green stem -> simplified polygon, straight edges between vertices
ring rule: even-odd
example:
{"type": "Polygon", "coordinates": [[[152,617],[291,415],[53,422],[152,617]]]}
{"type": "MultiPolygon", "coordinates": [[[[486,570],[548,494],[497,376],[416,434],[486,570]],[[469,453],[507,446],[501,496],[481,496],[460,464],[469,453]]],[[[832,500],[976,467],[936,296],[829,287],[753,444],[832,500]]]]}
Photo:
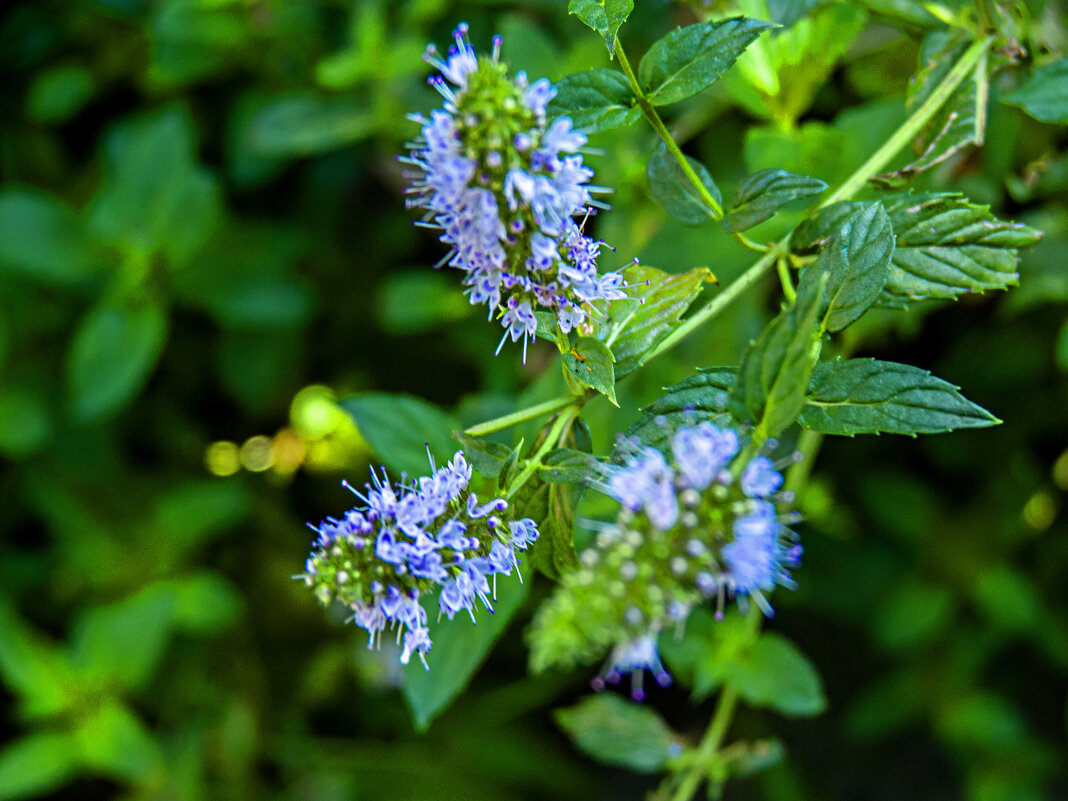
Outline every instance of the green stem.
{"type": "Polygon", "coordinates": [[[646,96],[631,67],[618,38],[616,38],[616,56],[644,115],[658,134],[668,150],[691,183],[707,209],[711,218],[717,221],[723,217],[723,208],[698,176],[666,127],[658,112],[646,96]]]}
{"type": "Polygon", "coordinates": [[[463,433],[476,437],[483,436],[487,434],[506,429],[527,421],[540,417],[545,414],[556,411],[568,405],[576,400],[576,395],[570,394],[565,396],[560,396],[545,402],[476,425],[466,429],[463,433]]]}
{"type": "Polygon", "coordinates": [[[732,237],[740,244],[747,249],[757,253],[766,253],[772,249],[772,245],[766,245],[755,242],[747,237],[744,233],[738,232],[733,232],[732,237]]]}
{"type": "Polygon", "coordinates": [[[540,460],[552,449],[558,446],[558,442],[566,435],[566,430],[580,411],[581,405],[575,395],[570,397],[573,403],[566,408],[556,419],[538,450],[526,461],[523,468],[511,483],[505,495],[505,499],[511,499],[542,465],[540,460]]]}
{"type": "Polygon", "coordinates": [[[789,270],[787,260],[784,256],[780,256],[776,262],[776,266],[784,294],[788,302],[793,303],[796,299],[796,292],[789,274],[789,270]]]}

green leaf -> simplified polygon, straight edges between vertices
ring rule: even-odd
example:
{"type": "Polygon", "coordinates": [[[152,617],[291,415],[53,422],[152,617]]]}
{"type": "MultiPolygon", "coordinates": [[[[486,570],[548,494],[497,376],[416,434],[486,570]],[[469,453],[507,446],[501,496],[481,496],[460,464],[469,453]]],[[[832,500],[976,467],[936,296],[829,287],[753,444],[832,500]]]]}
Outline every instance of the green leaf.
{"type": "Polygon", "coordinates": [[[49,395],[44,387],[27,386],[5,381],[5,386],[0,386],[0,453],[12,459],[26,458],[40,451],[51,440],[54,430],[49,395]]]}
{"type": "MultiPolygon", "coordinates": [[[[728,423],[731,417],[727,412],[729,394],[736,381],[736,367],[714,367],[701,369],[698,374],[665,389],[663,394],[643,410],[643,417],[625,431],[625,440],[636,438],[643,444],[662,450],[668,447],[669,434],[680,426],[709,420],[718,424],[728,423]]],[[[621,452],[617,449],[612,458],[613,463],[620,461],[621,452]]]]}
{"type": "Polygon", "coordinates": [[[78,772],[77,753],[73,736],[64,732],[31,734],[8,743],[0,753],[0,799],[25,799],[46,794],[58,788],[73,778],[78,772]]]}
{"type": "Polygon", "coordinates": [[[856,321],[879,297],[887,281],[895,242],[891,221],[881,205],[874,203],[859,208],[843,221],[831,239],[821,248],[817,263],[806,270],[801,279],[802,284],[816,280],[823,274],[827,274],[827,303],[823,326],[826,330],[839,331],[856,321]]]}
{"type": "Polygon", "coordinates": [[[375,454],[391,469],[404,472],[411,476],[425,475],[429,469],[427,447],[438,465],[451,458],[456,450],[451,431],[460,428],[454,419],[435,405],[414,396],[379,392],[366,392],[345,397],[339,401],[340,407],[353,417],[361,433],[367,440],[375,454]]]}
{"type": "Polygon", "coordinates": [[[917,367],[872,359],[853,359],[822,362],[813,370],[804,408],[798,421],[805,427],[822,433],[846,436],[875,433],[889,433],[910,435],[938,433],[964,428],[979,428],[999,424],[999,420],[988,412],[960,395],[956,387],[917,367]]]}
{"type": "Polygon", "coordinates": [[[172,614],[175,627],[184,631],[201,635],[210,634],[236,623],[243,611],[244,599],[234,585],[217,573],[204,571],[181,577],[168,583],[168,587],[173,593],[174,603],[172,614]]]}
{"type": "Polygon", "coordinates": [[[498,580],[493,615],[486,610],[479,611],[477,625],[472,625],[470,619],[462,613],[451,621],[446,617],[437,620],[437,595],[428,597],[423,603],[428,611],[428,626],[433,645],[426,657],[431,670],[427,671],[417,657],[404,669],[405,679],[403,694],[411,712],[413,724],[417,730],[425,731],[433,720],[447,708],[465,688],[528,594],[532,577],[528,570],[521,584],[515,575],[498,580]]]}
{"type": "Polygon", "coordinates": [[[304,93],[280,97],[266,104],[251,122],[248,140],[250,150],[263,157],[304,157],[330,152],[367,137],[375,128],[375,116],[354,96],[327,96],[304,93]]]}
{"type": "Polygon", "coordinates": [[[832,0],[768,0],[768,19],[782,26],[788,27],[803,19],[821,6],[832,0]]]}
{"type": "Polygon", "coordinates": [[[1026,81],[1014,91],[1001,98],[1004,103],[1021,108],[1033,117],[1044,122],[1056,124],[1068,124],[1068,58],[1062,58],[1037,67],[1026,81]]]}
{"type": "Polygon", "coordinates": [[[762,32],[776,26],[743,16],[719,21],[699,23],[674,30],[653,44],[639,63],[638,78],[650,101],[655,105],[671,104],[691,96],[712,85],[762,32]]]}
{"type": "Polygon", "coordinates": [[[0,190],[0,276],[15,275],[49,286],[76,286],[85,283],[98,269],[100,262],[95,246],[78,218],[61,200],[39,190],[11,187],[0,190]]]}
{"type": "Polygon", "coordinates": [[[64,122],[78,113],[91,98],[96,89],[92,72],[84,66],[73,64],[53,67],[37,74],[29,89],[26,102],[27,115],[36,122],[46,124],[64,122]]]}
{"type": "Polygon", "coordinates": [[[571,350],[564,354],[563,361],[565,369],[580,385],[592,388],[606,396],[612,404],[617,405],[615,391],[614,356],[608,346],[599,340],[591,337],[578,337],[571,350]]]}
{"type": "Polygon", "coordinates": [[[827,283],[827,273],[822,273],[816,279],[800,284],[795,305],[783,309],[765,328],[743,357],[737,380],[728,401],[729,408],[737,418],[758,421],[758,430],[766,437],[774,437],[795,421],[804,403],[804,394],[820,349],[819,314],[827,283]]]}
{"type": "MultiPolygon", "coordinates": [[[[66,654],[19,618],[7,602],[0,600],[0,677],[8,688],[19,696],[21,710],[26,717],[33,718],[52,716],[66,710],[74,701],[75,681],[66,654]]],[[[0,788],[6,786],[0,781],[0,788]]]]}
{"type": "Polygon", "coordinates": [[[92,422],[118,412],[134,399],[144,386],[162,354],[167,336],[168,322],[164,310],[160,306],[149,304],[133,306],[104,303],[93,308],[82,318],[71,341],[66,368],[67,385],[71,415],[79,422],[92,422]]]}
{"type": "Polygon", "coordinates": [[[713,281],[714,277],[707,267],[698,267],[681,274],[671,274],[648,266],[634,265],[621,271],[628,285],[628,298],[597,306],[601,314],[597,335],[610,347],[615,358],[615,375],[617,380],[627,375],[643,363],[646,355],[666,336],[678,326],[681,317],[700,293],[705,283],[713,281]]]}
{"type": "Polygon", "coordinates": [[[819,676],[814,666],[792,642],[777,634],[768,633],[761,636],[748,652],[741,655],[731,667],[726,680],[749,705],[769,708],[788,716],[811,716],[820,714],[827,706],[819,676]]]}
{"type": "Polygon", "coordinates": [[[880,16],[888,18],[894,22],[923,27],[939,27],[943,24],[936,17],[926,10],[920,0],[859,0],[860,4],[880,16]]]}
{"type": "Polygon", "coordinates": [[[591,454],[567,448],[558,448],[550,451],[543,457],[542,462],[543,467],[539,469],[538,475],[544,481],[552,483],[578,483],[583,482],[590,478],[598,463],[591,454]]]}
{"type": "Polygon", "coordinates": [[[111,701],[81,720],[75,734],[82,762],[88,767],[104,775],[130,782],[142,780],[163,766],[161,752],[144,724],[124,706],[111,701]]]}
{"type": "Polygon", "coordinates": [[[678,737],[655,711],[648,707],[628,702],[613,694],[605,693],[586,697],[574,706],[554,711],[555,721],[568,735],[579,749],[598,761],[626,768],[638,773],[654,773],[662,769],[670,759],[680,751],[678,737]]]}
{"type": "Polygon", "coordinates": [[[560,117],[570,117],[575,129],[580,130],[587,134],[595,134],[631,124],[641,116],[641,110],[635,106],[635,99],[625,76],[614,69],[596,68],[565,76],[555,84],[557,93],[546,110],[550,120],[560,117]]]}
{"type": "MultiPolygon", "coordinates": [[[[661,140],[657,142],[647,168],[646,175],[651,196],[668,214],[687,225],[700,225],[715,219],[712,211],[702,199],[686,174],[661,140]]],[[[708,171],[702,164],[689,156],[684,156],[704,186],[719,203],[723,196],[708,171]]]]}
{"type": "Polygon", "coordinates": [[[1018,282],[1016,248],[1031,247],[1042,239],[1042,233],[1022,224],[1002,221],[992,215],[988,207],[971,203],[958,194],[903,194],[884,200],[897,240],[887,286],[891,294],[911,299],[936,298],[956,298],[959,294],[1005,288],[1018,282]]]}
{"type": "Polygon", "coordinates": [[[519,459],[521,447],[515,447],[509,453],[502,463],[497,475],[497,488],[499,492],[505,491],[509,486],[515,474],[519,459]]]}
{"type": "Polygon", "coordinates": [[[536,324],[535,339],[543,339],[554,343],[561,354],[566,353],[569,349],[568,337],[560,331],[555,313],[543,311],[535,311],[536,324]]]}
{"type": "Polygon", "coordinates": [[[567,13],[576,15],[584,23],[604,38],[610,57],[615,55],[615,41],[619,29],[633,10],[634,4],[633,0],[569,0],[567,13]]]}
{"type": "Polygon", "coordinates": [[[453,436],[458,442],[464,453],[466,459],[476,471],[485,476],[492,478],[498,476],[502,466],[514,450],[503,444],[482,438],[472,437],[460,431],[455,431],[453,436]]]}
{"type": "Polygon", "coordinates": [[[820,193],[827,188],[827,184],[819,179],[796,174],[780,169],[766,169],[753,174],[738,187],[731,209],[724,220],[724,227],[729,231],[743,231],[769,218],[781,207],[792,200],[820,193]]]}

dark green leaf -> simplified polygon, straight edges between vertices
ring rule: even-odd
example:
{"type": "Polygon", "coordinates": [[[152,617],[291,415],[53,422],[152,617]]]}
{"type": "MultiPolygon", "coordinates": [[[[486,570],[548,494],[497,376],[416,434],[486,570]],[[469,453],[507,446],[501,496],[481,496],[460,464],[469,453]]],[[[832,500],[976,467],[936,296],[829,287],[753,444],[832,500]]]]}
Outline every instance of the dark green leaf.
{"type": "Polygon", "coordinates": [[[567,13],[576,15],[584,23],[604,38],[610,57],[615,54],[615,40],[619,29],[633,10],[634,4],[633,0],[569,0],[567,13]]]}
{"type": "Polygon", "coordinates": [[[277,98],[263,107],[252,122],[249,137],[249,146],[257,155],[271,157],[301,157],[329,152],[364,138],[374,130],[374,115],[354,96],[331,96],[299,94],[277,98]]]}
{"type": "Polygon", "coordinates": [[[427,729],[432,721],[445,710],[465,688],[528,594],[532,577],[528,570],[521,584],[515,575],[499,579],[493,615],[486,610],[479,611],[477,625],[472,625],[470,619],[462,613],[451,621],[446,617],[437,620],[438,596],[431,596],[422,601],[428,612],[428,626],[433,645],[426,657],[431,670],[426,670],[417,657],[406,667],[403,694],[410,710],[414,726],[421,731],[427,729]]]}
{"type": "Polygon", "coordinates": [[[539,477],[544,481],[552,483],[580,483],[590,478],[598,463],[596,459],[588,453],[567,448],[558,448],[548,452],[542,460],[543,467],[539,469],[539,477]]]}
{"type": "Polygon", "coordinates": [[[804,395],[811,372],[819,353],[819,313],[826,290],[827,276],[824,272],[815,279],[801,283],[795,304],[782,310],[765,328],[743,357],[737,380],[728,401],[731,412],[740,419],[749,419],[758,423],[758,430],[766,437],[775,436],[795,421],[804,403],[804,395]]]}
{"type": "Polygon", "coordinates": [[[775,26],[743,16],[719,21],[699,23],[674,30],[653,44],[639,63],[638,78],[653,105],[664,105],[677,102],[693,95],[712,85],[762,32],[775,26]]]}
{"type": "Polygon", "coordinates": [[[791,251],[801,254],[812,253],[828,242],[850,216],[868,204],[855,201],[842,201],[819,209],[814,216],[802,222],[791,235],[790,246],[791,251]]]}
{"type": "Polygon", "coordinates": [[[78,768],[77,752],[74,737],[64,732],[31,734],[8,743],[0,753],[0,799],[24,799],[46,794],[60,787],[76,775],[78,768]]]}
{"type": "Polygon", "coordinates": [[[878,299],[887,281],[894,247],[894,234],[890,219],[881,205],[875,203],[861,207],[843,221],[833,236],[821,249],[817,263],[806,270],[802,277],[802,283],[816,280],[824,273],[828,276],[827,291],[827,304],[823,325],[826,330],[839,331],[856,321],[878,299]]]}
{"type": "Polygon", "coordinates": [[[162,354],[167,335],[168,322],[164,310],[156,305],[129,306],[105,304],[93,308],[82,318],[71,341],[66,368],[67,386],[72,416],[79,422],[94,421],[119,411],[131,401],[144,386],[162,354]]]}
{"type": "Polygon", "coordinates": [[[412,476],[428,474],[427,446],[438,465],[451,458],[456,449],[450,433],[459,427],[451,416],[429,402],[412,396],[379,392],[366,392],[341,398],[339,405],[354,418],[360,431],[370,444],[376,455],[391,469],[405,472],[412,476]]]}
{"type": "Polygon", "coordinates": [[[551,119],[558,117],[569,117],[575,128],[587,134],[594,134],[631,124],[641,116],[641,110],[635,106],[635,99],[625,76],[614,69],[597,68],[565,76],[555,84],[557,93],[546,111],[551,119]]]}
{"type": "Polygon", "coordinates": [[[95,272],[100,263],[95,247],[75,214],[60,200],[46,193],[35,190],[11,187],[0,191],[0,276],[7,274],[19,275],[46,285],[65,286],[82,284],[95,272]]]}
{"type": "Polygon", "coordinates": [[[503,461],[497,475],[497,487],[499,491],[503,491],[508,488],[515,474],[520,454],[520,446],[512,449],[503,461]]]}
{"type": "Polygon", "coordinates": [[[0,453],[12,459],[26,458],[38,452],[47,445],[54,431],[49,393],[44,387],[26,386],[6,381],[4,386],[0,386],[0,453]]]}
{"type": "MultiPolygon", "coordinates": [[[[713,212],[702,199],[690,180],[662,141],[658,141],[648,164],[646,174],[651,196],[664,210],[681,222],[688,225],[700,225],[714,219],[713,212]]],[[[686,155],[687,161],[709,193],[719,202],[723,198],[707,169],[699,162],[686,155]]]]}
{"type": "Polygon", "coordinates": [[[586,697],[573,707],[556,710],[554,716],[558,725],[566,731],[577,747],[593,758],[608,764],[621,766],[639,773],[654,773],[661,769],[679,750],[678,738],[656,712],[648,707],[628,702],[609,692],[586,697]]]}
{"type": "Polygon", "coordinates": [[[584,487],[558,483],[549,483],[546,498],[547,515],[539,524],[539,537],[532,547],[531,554],[531,564],[547,576],[556,580],[563,574],[577,568],[578,560],[574,545],[574,512],[584,487]]]}
{"type": "Polygon", "coordinates": [[[753,174],[738,187],[731,209],[724,220],[724,227],[729,231],[740,231],[745,230],[771,217],[781,207],[792,200],[817,194],[825,190],[827,186],[825,182],[808,176],[799,175],[780,169],[766,169],[753,174]]]}
{"type": "Polygon", "coordinates": [[[37,75],[29,89],[26,105],[27,115],[36,122],[47,124],[66,121],[78,113],[91,98],[96,89],[92,72],[82,65],[71,64],[53,67],[37,75]]]}
{"type": "Polygon", "coordinates": [[[1033,117],[1044,122],[1056,124],[1068,124],[1068,58],[1062,58],[1036,68],[1032,74],[1022,85],[1002,99],[1007,104],[1020,107],[1033,117]]]}
{"type": "MultiPolygon", "coordinates": [[[[727,411],[729,394],[735,383],[736,367],[714,367],[701,370],[698,374],[665,389],[664,393],[651,404],[643,409],[643,417],[625,431],[625,439],[637,438],[643,445],[665,450],[671,432],[681,425],[709,420],[721,424],[729,422],[727,411]]],[[[620,461],[621,453],[617,451],[611,459],[616,462],[620,461]]]]}
{"type": "Polygon", "coordinates": [[[502,466],[513,450],[500,443],[480,438],[472,437],[460,431],[455,431],[453,436],[458,442],[464,453],[466,459],[476,471],[485,476],[493,478],[499,474],[502,466]]]}
{"type": "Polygon", "coordinates": [[[579,385],[590,387],[605,395],[614,405],[618,405],[615,394],[614,356],[608,346],[599,340],[591,337],[578,337],[570,351],[564,354],[564,367],[579,385]]]}
{"type": "Polygon", "coordinates": [[[867,433],[894,433],[914,436],[921,433],[938,433],[961,428],[987,427],[1001,422],[990,413],[961,396],[954,386],[917,367],[871,359],[821,362],[813,371],[805,406],[798,420],[803,426],[827,434],[850,436],[867,433]]]}
{"type": "Polygon", "coordinates": [[[818,673],[812,664],[792,642],[777,634],[768,633],[761,636],[748,652],[741,655],[731,667],[726,680],[749,705],[773,709],[787,716],[810,716],[819,714],[827,707],[818,673]]]}
{"type": "Polygon", "coordinates": [[[783,26],[788,27],[803,19],[821,6],[826,4],[832,0],[768,0],[768,18],[773,22],[783,26]]]}
{"type": "Polygon", "coordinates": [[[552,312],[539,311],[535,312],[536,324],[535,339],[544,339],[554,343],[561,353],[566,353],[569,348],[569,344],[566,336],[562,334],[559,328],[556,316],[552,312]]]}
{"type": "Polygon", "coordinates": [[[641,365],[645,357],[664,337],[678,326],[681,316],[700,293],[705,283],[715,279],[707,267],[698,267],[681,274],[672,274],[647,266],[634,265],[622,270],[629,287],[628,298],[599,305],[602,315],[598,328],[598,336],[610,347],[615,358],[615,376],[618,381],[641,365]]]}

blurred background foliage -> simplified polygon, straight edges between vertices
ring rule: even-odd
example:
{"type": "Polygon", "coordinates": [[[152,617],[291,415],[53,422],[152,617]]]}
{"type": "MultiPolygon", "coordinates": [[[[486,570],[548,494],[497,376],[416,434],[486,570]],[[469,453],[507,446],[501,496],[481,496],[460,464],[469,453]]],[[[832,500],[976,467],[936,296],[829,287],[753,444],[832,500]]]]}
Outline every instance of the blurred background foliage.
{"type": "MultiPolygon", "coordinates": [[[[500,32],[511,65],[550,78],[608,63],[604,45],[554,0],[521,3],[426,0],[37,0],[10,5],[0,18],[0,549],[0,798],[637,799],[655,781],[586,760],[559,731],[551,713],[582,694],[593,671],[525,678],[524,625],[551,586],[542,576],[470,689],[422,735],[412,730],[392,652],[367,652],[361,631],[325,614],[297,581],[310,538],[303,522],[341,511],[351,501],[338,480],[365,476],[372,449],[335,398],[369,389],[411,393],[439,404],[468,425],[561,392],[553,347],[539,344],[525,369],[513,348],[494,360],[495,330],[459,294],[457,276],[428,268],[443,255],[434,236],[411,226],[395,156],[415,130],[403,114],[437,104],[419,54],[466,18],[478,46],[500,32]]],[[[731,799],[965,799],[995,801],[1068,798],[1068,527],[1063,509],[1068,488],[1068,134],[992,101],[986,148],[956,156],[921,178],[919,187],[956,191],[1047,232],[1043,243],[1023,256],[1021,287],[1007,294],[870,314],[849,332],[848,350],[928,367],[1006,421],[1000,428],[910,441],[886,437],[828,442],[802,499],[806,555],[798,592],[779,594],[774,628],[800,644],[821,671],[830,708],[821,718],[790,722],[745,710],[735,723],[738,736],[778,736],[786,760],[726,790],[731,799]]],[[[840,182],[904,119],[904,91],[917,62],[924,4],[903,0],[836,2],[742,0],[715,8],[798,22],[759,42],[722,83],[674,108],[670,126],[728,194],[747,173],[773,166],[840,182]]],[[[606,268],[637,258],[674,273],[707,264],[723,283],[746,268],[749,256],[714,227],[684,228],[649,201],[643,171],[655,134],[640,124],[595,137],[597,182],[615,188],[612,210],[591,223],[616,249],[606,268]]],[[[701,365],[732,363],[776,308],[771,282],[749,293],[711,326],[619,386],[619,410],[598,399],[586,411],[600,453],[658,391],[701,365]]],[[[706,7],[641,0],[622,36],[632,55],[706,7]]],[[[1068,49],[1064,10],[1051,0],[1028,0],[1032,54],[1040,61],[1068,49]]],[[[651,702],[679,732],[697,737],[710,713],[678,687],[652,692],[651,702]]],[[[780,237],[799,217],[783,213],[756,230],[756,238],[780,237]]],[[[1005,74],[993,82],[995,99],[1017,80],[1005,74]]]]}

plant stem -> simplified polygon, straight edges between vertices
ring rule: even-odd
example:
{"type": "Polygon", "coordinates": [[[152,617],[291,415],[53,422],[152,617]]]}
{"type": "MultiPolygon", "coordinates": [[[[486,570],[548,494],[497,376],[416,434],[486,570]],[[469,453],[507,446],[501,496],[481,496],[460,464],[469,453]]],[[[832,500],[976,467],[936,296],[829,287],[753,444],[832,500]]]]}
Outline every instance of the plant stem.
{"type": "Polygon", "coordinates": [[[658,134],[668,150],[690,182],[707,209],[711,218],[717,221],[724,216],[722,207],[698,176],[666,127],[658,112],[646,96],[631,67],[618,38],[615,43],[616,55],[633,93],[644,115],[658,134]]]}
{"type": "Polygon", "coordinates": [[[571,394],[557,397],[545,402],[472,426],[464,431],[467,435],[476,437],[506,429],[565,407],[576,400],[577,396],[571,394]]]}
{"type": "Polygon", "coordinates": [[[776,261],[776,266],[784,294],[788,302],[793,303],[796,299],[796,293],[790,276],[786,257],[780,256],[776,261]]]}
{"type": "Polygon", "coordinates": [[[570,396],[573,403],[558,415],[551,428],[538,450],[526,461],[523,468],[511,483],[505,495],[506,500],[512,498],[525,483],[531,478],[538,468],[542,466],[541,460],[552,448],[557,447],[558,442],[563,436],[566,429],[579,413],[581,405],[576,396],[570,396]]]}
{"type": "Polygon", "coordinates": [[[743,233],[737,231],[732,233],[732,238],[748,250],[762,254],[767,252],[772,249],[772,245],[766,245],[755,242],[749,238],[743,233]]]}

